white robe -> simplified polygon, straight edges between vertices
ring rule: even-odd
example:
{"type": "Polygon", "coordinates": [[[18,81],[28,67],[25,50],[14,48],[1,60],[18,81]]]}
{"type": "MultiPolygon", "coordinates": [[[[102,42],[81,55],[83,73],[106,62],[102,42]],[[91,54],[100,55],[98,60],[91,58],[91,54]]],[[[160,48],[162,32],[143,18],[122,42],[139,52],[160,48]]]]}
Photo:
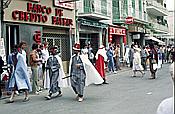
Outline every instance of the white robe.
{"type": "MultiPolygon", "coordinates": [[[[64,74],[63,66],[61,58],[57,55],[54,57],[56,57],[61,67],[60,66],[59,73],[59,78],[58,79],[59,85],[57,86],[62,87],[68,87],[68,85],[67,80],[61,78],[65,77],[65,72],[64,74]]],[[[47,70],[46,73],[44,80],[44,88],[49,89],[50,87],[50,81],[49,74],[49,70],[47,70]]]]}
{"type": "Polygon", "coordinates": [[[133,66],[133,70],[143,70],[143,68],[141,64],[141,59],[140,52],[136,52],[134,53],[133,66]]]}

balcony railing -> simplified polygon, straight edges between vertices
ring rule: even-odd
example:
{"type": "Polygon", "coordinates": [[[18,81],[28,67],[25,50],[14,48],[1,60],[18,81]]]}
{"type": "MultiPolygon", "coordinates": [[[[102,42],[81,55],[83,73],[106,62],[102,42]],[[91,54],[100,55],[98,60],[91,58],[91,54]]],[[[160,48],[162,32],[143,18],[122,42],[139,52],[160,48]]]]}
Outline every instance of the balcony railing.
{"type": "Polygon", "coordinates": [[[165,7],[160,4],[162,3],[157,3],[159,2],[152,0],[154,1],[148,1],[147,4],[147,9],[149,9],[151,5],[153,7],[160,12],[161,12],[165,15],[168,15],[168,11],[165,7]]]}
{"type": "Polygon", "coordinates": [[[151,23],[153,24],[153,28],[156,32],[167,33],[168,33],[168,27],[166,25],[162,25],[157,23],[151,23]]]}

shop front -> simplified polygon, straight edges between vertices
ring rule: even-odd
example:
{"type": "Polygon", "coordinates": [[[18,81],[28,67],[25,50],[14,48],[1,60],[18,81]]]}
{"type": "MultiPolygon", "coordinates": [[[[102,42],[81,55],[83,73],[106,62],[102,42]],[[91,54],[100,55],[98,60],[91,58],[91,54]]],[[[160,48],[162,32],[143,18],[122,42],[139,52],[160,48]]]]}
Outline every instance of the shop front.
{"type": "Polygon", "coordinates": [[[132,42],[134,42],[134,44],[136,44],[141,45],[139,46],[145,45],[145,39],[144,41],[145,34],[145,30],[143,26],[144,25],[136,24],[131,24],[133,25],[129,25],[129,30],[128,31],[131,38],[132,42]]]}
{"type": "Polygon", "coordinates": [[[82,49],[86,44],[90,43],[94,51],[94,53],[96,53],[98,49],[99,45],[104,44],[102,45],[107,46],[107,29],[108,25],[103,23],[101,23],[97,21],[85,19],[80,18],[82,19],[79,19],[79,39],[81,46],[82,49]]]}
{"type": "Polygon", "coordinates": [[[124,55],[125,45],[127,44],[126,29],[122,27],[118,26],[110,26],[109,29],[109,35],[108,42],[114,44],[116,47],[119,43],[120,47],[120,53],[121,51],[120,55],[121,53],[120,57],[122,58],[124,55]]]}
{"type": "Polygon", "coordinates": [[[131,17],[127,17],[125,21],[125,25],[126,24],[128,25],[128,29],[127,33],[129,34],[128,37],[128,44],[131,45],[131,43],[137,44],[141,46],[145,45],[145,39],[144,39],[146,32],[146,27],[148,23],[145,21],[141,20],[131,17]]]}
{"type": "Polygon", "coordinates": [[[73,5],[68,6],[64,4],[60,4],[59,2],[54,2],[58,0],[54,0],[50,1],[46,0],[37,1],[27,0],[29,1],[23,0],[14,0],[16,1],[12,1],[8,8],[4,10],[4,24],[3,29],[4,27],[3,35],[5,42],[6,51],[6,55],[7,55],[11,52],[12,46],[18,44],[22,41],[26,41],[28,45],[28,48],[26,49],[27,53],[30,53],[31,47],[33,43],[43,43],[43,41],[47,41],[50,47],[54,45],[58,46],[60,53],[62,57],[64,66],[66,71],[67,71],[67,65],[70,58],[72,41],[73,41],[72,37],[74,33],[69,32],[74,31],[75,27],[75,18],[74,14],[73,5]]]}

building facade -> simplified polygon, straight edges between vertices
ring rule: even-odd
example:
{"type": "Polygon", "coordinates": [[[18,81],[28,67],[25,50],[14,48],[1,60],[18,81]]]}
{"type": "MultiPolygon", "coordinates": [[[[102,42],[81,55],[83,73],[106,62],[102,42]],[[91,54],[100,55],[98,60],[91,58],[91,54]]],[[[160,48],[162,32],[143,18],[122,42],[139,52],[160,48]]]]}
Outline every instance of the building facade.
{"type": "Polygon", "coordinates": [[[130,45],[133,41],[136,44],[143,45],[144,43],[144,37],[146,33],[146,26],[148,25],[147,18],[146,7],[145,0],[113,0],[113,7],[112,5],[113,11],[112,9],[113,15],[113,24],[121,26],[124,26],[127,30],[127,44],[130,45]]]}
{"type": "Polygon", "coordinates": [[[81,0],[76,2],[77,6],[77,8],[78,14],[77,12],[78,18],[78,38],[80,42],[81,46],[82,49],[86,44],[90,43],[95,52],[98,50],[99,45],[104,44],[106,47],[107,43],[107,38],[108,28],[108,24],[101,22],[103,20],[110,20],[111,18],[111,11],[109,10],[111,7],[111,1],[109,0],[81,0]]]}
{"type": "Polygon", "coordinates": [[[54,45],[58,46],[60,52],[62,57],[65,70],[67,71],[68,66],[68,62],[70,58],[71,54],[72,37],[74,33],[73,32],[70,34],[71,31],[75,31],[75,15],[74,6],[72,3],[68,3],[64,4],[63,3],[59,3],[59,0],[51,0],[53,1],[43,0],[36,1],[30,0],[29,1],[23,0],[12,0],[12,1],[8,7],[8,8],[4,10],[4,27],[3,25],[4,32],[3,36],[5,39],[6,55],[8,55],[11,51],[13,45],[17,44],[21,41],[26,41],[28,45],[27,53],[29,54],[31,47],[34,42],[38,43],[42,43],[43,41],[47,41],[50,47],[54,45]]]}
{"type": "MultiPolygon", "coordinates": [[[[163,38],[165,37],[161,37],[162,34],[168,34],[169,30],[168,32],[168,22],[166,18],[166,15],[167,17],[169,13],[166,7],[167,7],[166,5],[166,1],[164,0],[147,0],[146,4],[147,6],[148,19],[149,23],[150,21],[149,26],[151,27],[151,31],[149,36],[151,36],[159,39],[160,40],[166,41],[167,40],[163,38]]],[[[161,44],[163,43],[158,42],[158,44],[163,45],[161,44]]],[[[164,45],[165,45],[165,43],[163,44],[164,45]]]]}

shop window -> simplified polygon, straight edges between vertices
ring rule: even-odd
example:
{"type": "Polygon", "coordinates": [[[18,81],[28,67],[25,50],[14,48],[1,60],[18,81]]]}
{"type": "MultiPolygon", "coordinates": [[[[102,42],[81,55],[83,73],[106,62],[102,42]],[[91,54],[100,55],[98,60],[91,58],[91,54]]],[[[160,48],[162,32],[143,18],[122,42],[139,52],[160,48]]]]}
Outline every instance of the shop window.
{"type": "Polygon", "coordinates": [[[69,61],[70,57],[70,40],[68,35],[66,34],[59,34],[47,33],[43,33],[42,39],[43,38],[44,40],[45,38],[48,43],[48,46],[49,48],[53,46],[57,46],[58,48],[58,54],[59,52],[61,56],[63,61],[69,61]]]}

